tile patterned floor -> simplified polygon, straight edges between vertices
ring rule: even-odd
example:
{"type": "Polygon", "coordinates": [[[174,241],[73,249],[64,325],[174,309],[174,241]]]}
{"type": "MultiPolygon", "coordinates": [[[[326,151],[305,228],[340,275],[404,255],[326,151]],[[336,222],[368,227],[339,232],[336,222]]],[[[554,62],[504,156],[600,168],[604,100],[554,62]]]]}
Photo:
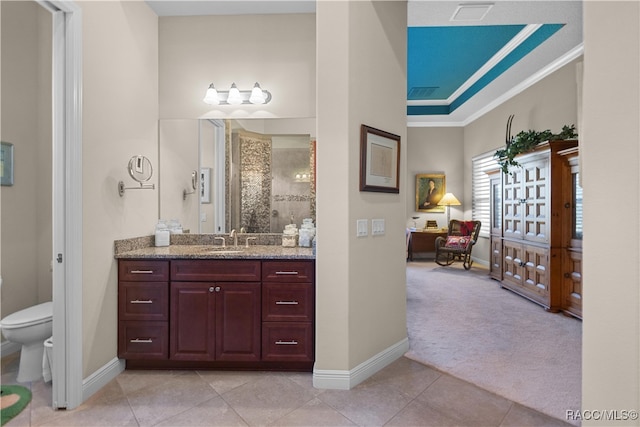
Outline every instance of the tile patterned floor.
{"type": "MultiPolygon", "coordinates": [[[[191,371],[125,371],[76,409],[68,411],[55,411],[50,408],[51,386],[41,381],[30,383],[33,399],[29,406],[6,426],[208,426],[506,426],[570,426],[563,421],[554,419],[484,390],[464,381],[403,357],[351,390],[322,390],[313,388],[311,373],[191,371]]],[[[2,358],[2,384],[15,383],[18,360],[16,354],[2,358]]]]}

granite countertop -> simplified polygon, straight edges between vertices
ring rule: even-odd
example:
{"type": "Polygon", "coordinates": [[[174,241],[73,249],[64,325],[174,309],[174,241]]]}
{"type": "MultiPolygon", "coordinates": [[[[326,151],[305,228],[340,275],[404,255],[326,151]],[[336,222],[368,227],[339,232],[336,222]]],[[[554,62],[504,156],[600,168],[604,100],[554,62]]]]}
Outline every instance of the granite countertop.
{"type": "Polygon", "coordinates": [[[295,247],[287,247],[272,245],[251,245],[248,249],[244,246],[229,246],[223,247],[219,245],[172,245],[164,247],[148,247],[117,253],[114,258],[121,259],[315,259],[311,248],[295,247]]]}
{"type": "Polygon", "coordinates": [[[297,247],[286,247],[282,246],[281,234],[239,234],[238,243],[245,243],[248,236],[254,239],[247,248],[245,244],[234,246],[222,246],[216,237],[224,237],[229,243],[229,235],[219,235],[186,234],[182,235],[171,235],[171,246],[159,247],[154,247],[154,236],[146,236],[114,241],[114,258],[119,259],[316,259],[311,248],[297,247]]]}

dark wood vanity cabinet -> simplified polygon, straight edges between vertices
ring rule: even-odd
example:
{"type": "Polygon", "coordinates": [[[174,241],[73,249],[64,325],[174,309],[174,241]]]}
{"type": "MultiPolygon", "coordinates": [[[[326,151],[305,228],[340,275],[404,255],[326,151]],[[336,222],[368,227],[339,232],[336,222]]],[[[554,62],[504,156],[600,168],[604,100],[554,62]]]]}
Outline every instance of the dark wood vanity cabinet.
{"type": "Polygon", "coordinates": [[[120,259],[119,264],[119,323],[118,356],[127,360],[127,366],[137,368],[238,368],[307,370],[312,368],[314,357],[315,262],[311,260],[251,260],[231,259],[177,260],[155,261],[120,259]]]}
{"type": "Polygon", "coordinates": [[[314,330],[313,326],[315,289],[313,285],[315,273],[313,261],[263,261],[262,308],[262,348],[263,360],[270,361],[283,361],[312,362],[314,358],[314,330]]]}
{"type": "Polygon", "coordinates": [[[132,260],[119,262],[118,273],[119,280],[118,299],[119,314],[118,335],[118,357],[128,359],[164,359],[168,358],[169,282],[169,261],[142,261],[132,260]]]}
{"type": "Polygon", "coordinates": [[[170,359],[177,360],[212,361],[234,361],[253,362],[260,361],[261,355],[260,328],[261,324],[260,307],[261,296],[260,275],[260,261],[188,260],[172,261],[171,269],[170,320],[170,359]],[[197,280],[192,282],[175,280],[193,278],[197,280]]]}

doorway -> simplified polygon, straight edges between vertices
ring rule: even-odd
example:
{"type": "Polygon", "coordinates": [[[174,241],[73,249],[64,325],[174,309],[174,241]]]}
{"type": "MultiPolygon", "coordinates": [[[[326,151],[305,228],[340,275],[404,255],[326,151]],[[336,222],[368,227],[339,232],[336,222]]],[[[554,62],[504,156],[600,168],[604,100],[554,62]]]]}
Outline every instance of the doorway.
{"type": "MultiPolygon", "coordinates": [[[[48,141],[47,156],[29,171],[35,174],[42,170],[42,176],[34,179],[29,175],[24,175],[24,181],[33,180],[48,194],[44,197],[37,195],[31,197],[46,199],[42,206],[46,219],[42,227],[48,229],[47,242],[40,245],[45,248],[41,257],[46,261],[48,295],[42,297],[53,300],[52,406],[56,409],[73,409],[83,402],[82,377],[82,262],[81,105],[81,10],[75,3],[64,1],[36,1],[27,3],[35,9],[44,24],[42,50],[37,56],[45,58],[42,69],[44,75],[34,85],[34,104],[39,108],[48,104],[47,109],[41,113],[46,119],[41,131],[43,140],[48,141]],[[37,167],[43,163],[48,163],[47,167],[37,167]],[[45,82],[41,88],[38,82],[45,82]]],[[[12,42],[11,49],[20,54],[22,40],[2,37],[3,42],[12,42]]],[[[12,103],[26,100],[26,94],[18,92],[12,98],[12,103]]],[[[15,156],[16,169],[27,158],[15,156]]],[[[30,142],[28,138],[22,138],[25,149],[30,142]]],[[[3,14],[3,21],[8,23],[9,16],[3,14]]]]}

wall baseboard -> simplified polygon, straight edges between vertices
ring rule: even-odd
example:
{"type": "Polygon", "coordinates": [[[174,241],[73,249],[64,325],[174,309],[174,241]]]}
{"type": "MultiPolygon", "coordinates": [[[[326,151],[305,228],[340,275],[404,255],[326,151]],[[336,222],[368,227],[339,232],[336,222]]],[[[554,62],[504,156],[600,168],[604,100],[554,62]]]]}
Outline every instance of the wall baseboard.
{"type": "Polygon", "coordinates": [[[349,371],[341,370],[322,370],[314,369],[313,374],[313,385],[315,388],[328,389],[349,390],[370,377],[404,355],[409,349],[408,337],[377,354],[349,371]]]}
{"type": "Polygon", "coordinates": [[[114,358],[83,381],[82,392],[82,401],[85,402],[91,396],[115,378],[125,370],[125,360],[123,359],[114,358]]]}

